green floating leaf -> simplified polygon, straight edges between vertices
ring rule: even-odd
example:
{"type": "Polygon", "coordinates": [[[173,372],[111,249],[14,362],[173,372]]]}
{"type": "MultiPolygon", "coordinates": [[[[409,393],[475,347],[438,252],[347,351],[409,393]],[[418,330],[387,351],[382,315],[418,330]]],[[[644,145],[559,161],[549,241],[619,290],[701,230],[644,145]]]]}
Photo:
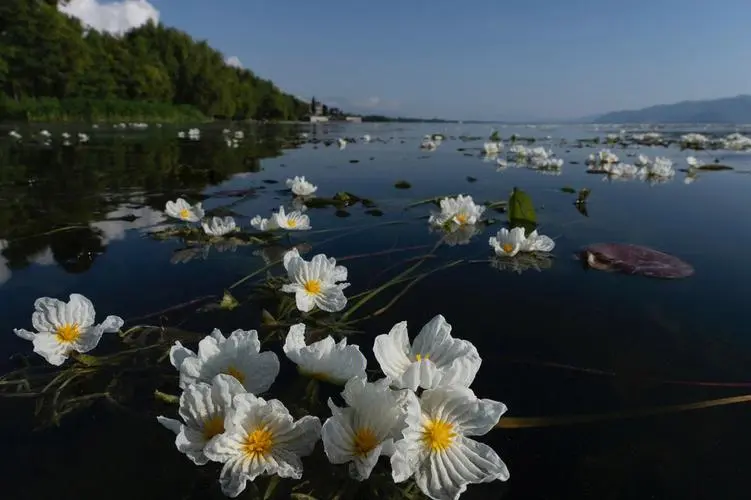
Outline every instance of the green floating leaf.
{"type": "Polygon", "coordinates": [[[537,220],[535,210],[530,196],[523,191],[515,187],[512,192],[508,204],[508,220],[511,228],[518,227],[523,227],[528,234],[537,228],[537,220]]]}
{"type": "Polygon", "coordinates": [[[471,176],[467,176],[466,179],[468,182],[472,183],[477,181],[477,178],[471,176]]]}
{"type": "Polygon", "coordinates": [[[379,217],[384,215],[384,212],[378,209],[369,209],[371,210],[366,210],[365,213],[372,216],[379,217]]]}
{"type": "Polygon", "coordinates": [[[567,186],[561,188],[561,191],[566,193],[570,193],[571,194],[576,193],[576,191],[573,187],[567,186]]]}
{"type": "Polygon", "coordinates": [[[700,170],[707,171],[714,171],[733,170],[733,167],[727,166],[728,165],[714,164],[704,164],[706,165],[701,165],[697,168],[700,170]]]}
{"type": "Polygon", "coordinates": [[[582,204],[586,202],[591,192],[591,190],[587,188],[583,188],[579,190],[576,202],[575,202],[578,206],[578,204],[582,204]]]}
{"type": "Polygon", "coordinates": [[[261,315],[262,313],[262,324],[267,325],[273,325],[277,323],[276,319],[273,316],[268,310],[264,309],[263,309],[261,315]]]}
{"type": "Polygon", "coordinates": [[[401,189],[407,189],[411,188],[411,184],[409,182],[402,180],[398,181],[394,184],[394,188],[401,189]]]}

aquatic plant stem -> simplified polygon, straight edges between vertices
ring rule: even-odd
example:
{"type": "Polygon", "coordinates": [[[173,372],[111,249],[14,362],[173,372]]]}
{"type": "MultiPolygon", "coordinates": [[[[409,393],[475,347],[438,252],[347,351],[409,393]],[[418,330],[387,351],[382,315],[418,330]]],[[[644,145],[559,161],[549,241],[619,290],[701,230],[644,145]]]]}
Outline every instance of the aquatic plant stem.
{"type": "Polygon", "coordinates": [[[661,415],[728,405],[744,403],[751,403],[751,395],[746,395],[708,400],[685,404],[660,406],[641,409],[592,414],[570,415],[547,417],[505,417],[501,419],[495,428],[508,429],[535,428],[603,422],[661,415]]]}

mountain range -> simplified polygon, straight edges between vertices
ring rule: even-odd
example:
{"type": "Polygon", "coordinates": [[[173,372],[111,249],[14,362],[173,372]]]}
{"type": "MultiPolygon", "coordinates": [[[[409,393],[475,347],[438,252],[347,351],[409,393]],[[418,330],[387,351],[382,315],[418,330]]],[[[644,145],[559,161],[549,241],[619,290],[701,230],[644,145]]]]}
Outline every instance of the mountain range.
{"type": "Polygon", "coordinates": [[[589,117],[581,121],[600,123],[751,123],[751,95],[737,95],[739,96],[707,100],[682,101],[677,103],[657,105],[635,110],[627,110],[610,112],[594,117],[589,117]]]}

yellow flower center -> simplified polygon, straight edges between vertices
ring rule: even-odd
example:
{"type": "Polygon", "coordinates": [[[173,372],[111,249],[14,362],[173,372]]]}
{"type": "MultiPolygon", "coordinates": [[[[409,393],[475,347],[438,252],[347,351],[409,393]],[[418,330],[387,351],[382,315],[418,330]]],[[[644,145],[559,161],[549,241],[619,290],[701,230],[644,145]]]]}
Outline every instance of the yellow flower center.
{"type": "Polygon", "coordinates": [[[307,292],[312,295],[318,295],[321,291],[321,284],[320,280],[309,280],[305,282],[304,287],[307,292]]]}
{"type": "Polygon", "coordinates": [[[373,431],[366,427],[364,427],[357,430],[354,437],[354,451],[359,456],[364,456],[378,445],[378,441],[377,437],[373,431]]]}
{"type": "Polygon", "coordinates": [[[459,224],[464,225],[468,223],[468,219],[469,219],[468,215],[464,213],[460,213],[455,216],[455,218],[459,224]]]}
{"type": "Polygon", "coordinates": [[[440,452],[445,450],[450,447],[456,435],[453,429],[453,424],[440,419],[430,420],[423,428],[422,437],[423,444],[432,451],[440,452]]]}
{"type": "Polygon", "coordinates": [[[297,225],[297,221],[293,219],[288,219],[287,224],[288,222],[288,227],[295,228],[297,225]]]}
{"type": "Polygon", "coordinates": [[[67,323],[63,325],[58,327],[55,331],[58,342],[63,343],[71,343],[75,341],[79,338],[81,334],[80,329],[78,323],[67,323]]]}
{"type": "Polygon", "coordinates": [[[224,373],[233,377],[239,381],[242,385],[244,383],[245,377],[244,373],[243,373],[232,365],[230,365],[225,371],[224,373]]]}
{"type": "Polygon", "coordinates": [[[185,208],[184,208],[180,210],[179,215],[181,219],[186,219],[190,218],[190,214],[191,215],[189,210],[185,208]]]}
{"type": "Polygon", "coordinates": [[[501,247],[504,252],[507,253],[511,253],[514,249],[514,245],[513,245],[510,243],[504,243],[501,247]]]}
{"type": "Polygon", "coordinates": [[[204,422],[203,431],[203,435],[204,439],[208,441],[215,436],[224,432],[224,420],[223,416],[219,415],[215,415],[204,422]]]}
{"type": "Polygon", "coordinates": [[[419,354],[419,353],[415,355],[415,357],[416,361],[427,360],[430,358],[430,354],[419,354]]]}
{"type": "Polygon", "coordinates": [[[248,434],[242,447],[243,452],[247,458],[253,459],[264,458],[269,455],[274,445],[272,433],[264,428],[259,428],[248,434]]]}

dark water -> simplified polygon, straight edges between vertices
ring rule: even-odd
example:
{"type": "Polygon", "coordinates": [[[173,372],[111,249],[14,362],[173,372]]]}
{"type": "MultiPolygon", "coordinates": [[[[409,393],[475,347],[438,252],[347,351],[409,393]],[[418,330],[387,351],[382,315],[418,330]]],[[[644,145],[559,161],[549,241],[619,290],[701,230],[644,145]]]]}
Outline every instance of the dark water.
{"type": "MultiPolygon", "coordinates": [[[[253,280],[231,290],[242,305],[234,310],[197,310],[218,300],[228,286],[267,263],[259,245],[193,252],[198,257],[183,263],[185,244],[177,239],[158,240],[148,233],[166,220],[160,215],[166,201],[181,196],[235,216],[244,229],[255,214],[267,215],[292,198],[283,191],[286,178],[302,174],[319,186],[320,197],[347,191],[375,201],[380,217],[359,204],[337,214],[335,208],[311,209],[312,233],[294,233],[277,243],[282,247],[304,243],[313,247],[307,258],[320,252],[346,261],[352,296],[388,280],[405,268],[404,260],[425,254],[439,240],[427,227],[428,205],[405,209],[413,201],[440,195],[470,193],[477,202],[506,199],[515,185],[535,200],[541,232],[557,239],[551,268],[517,274],[492,268],[487,240],[501,227],[498,222],[464,246],[440,247],[425,270],[459,259],[464,262],[421,280],[383,314],[357,325],[363,331],[349,339],[369,355],[369,368],[378,368],[370,353],[373,338],[406,319],[413,337],[424,323],[440,312],[453,326],[453,335],[473,341],[484,360],[473,388],[477,396],[499,400],[509,407],[508,417],[551,417],[631,411],[743,395],[751,388],[702,385],[694,382],[748,382],[751,350],[747,319],[751,237],[751,176],[734,171],[702,173],[692,185],[684,184],[681,172],[671,182],[653,186],[643,182],[601,182],[601,176],[585,173],[584,158],[597,149],[560,147],[559,140],[601,136],[605,131],[579,128],[500,128],[501,135],[552,136],[551,146],[566,162],[559,177],[511,167],[501,172],[478,157],[483,140],[461,141],[459,135],[488,137],[489,125],[410,126],[364,125],[346,128],[249,128],[238,149],[226,147],[219,127],[204,127],[201,141],[179,141],[173,129],[138,131],[87,130],[91,142],[76,147],[16,145],[0,131],[0,316],[2,372],[19,367],[14,353],[30,353],[30,344],[12,334],[12,328],[29,328],[34,299],[82,293],[95,303],[98,320],[111,313],[125,317],[127,327],[139,323],[175,327],[203,334],[218,326],[224,332],[261,327],[261,308],[275,309],[254,292],[253,280]],[[639,243],[677,255],[694,265],[696,274],[686,280],[664,281],[585,270],[571,255],[584,245],[604,241],[639,243]],[[303,131],[320,140],[371,133],[374,142],[350,144],[345,148],[293,141],[303,131]],[[586,218],[578,212],[563,186],[592,188],[586,218]],[[417,149],[423,134],[440,131],[450,137],[434,152],[417,149]],[[194,305],[155,313],[198,298],[194,305]],[[398,180],[409,181],[411,189],[394,189],[398,180]]],[[[599,499],[748,498],[745,476],[751,461],[750,410],[746,403],[698,410],[558,426],[495,430],[481,440],[493,446],[512,471],[509,482],[470,486],[463,498],[545,499],[599,499]]],[[[4,498],[221,498],[215,464],[197,468],[173,448],[174,436],[155,422],[156,414],[174,415],[174,407],[152,400],[153,388],[177,393],[173,369],[165,362],[150,372],[147,365],[122,380],[120,407],[102,400],[63,419],[59,427],[44,427],[44,411],[35,419],[33,398],[0,398],[4,498]]],[[[293,488],[317,498],[385,498],[363,486],[359,488],[326,462],[320,448],[305,461],[304,482],[281,481],[274,498],[289,498],[293,488]]],[[[282,355],[282,370],[270,394],[287,402],[299,400],[305,385],[282,355]]],[[[748,154],[723,152],[721,161],[743,171],[750,166],[748,154]]],[[[397,287],[362,308],[364,316],[387,304],[401,290],[397,287]]],[[[688,152],[643,148],[637,152],[671,156],[682,169],[688,152]]],[[[115,352],[119,341],[113,336],[104,339],[96,352],[115,352]]],[[[320,401],[337,390],[322,387],[320,401]]],[[[275,337],[264,347],[280,351],[275,337]]],[[[268,481],[258,480],[261,497],[268,481]]],[[[489,212],[502,223],[505,214],[489,212]]],[[[707,162],[717,154],[698,155],[707,162]]],[[[255,498],[251,488],[241,498],[255,498]]]]}

